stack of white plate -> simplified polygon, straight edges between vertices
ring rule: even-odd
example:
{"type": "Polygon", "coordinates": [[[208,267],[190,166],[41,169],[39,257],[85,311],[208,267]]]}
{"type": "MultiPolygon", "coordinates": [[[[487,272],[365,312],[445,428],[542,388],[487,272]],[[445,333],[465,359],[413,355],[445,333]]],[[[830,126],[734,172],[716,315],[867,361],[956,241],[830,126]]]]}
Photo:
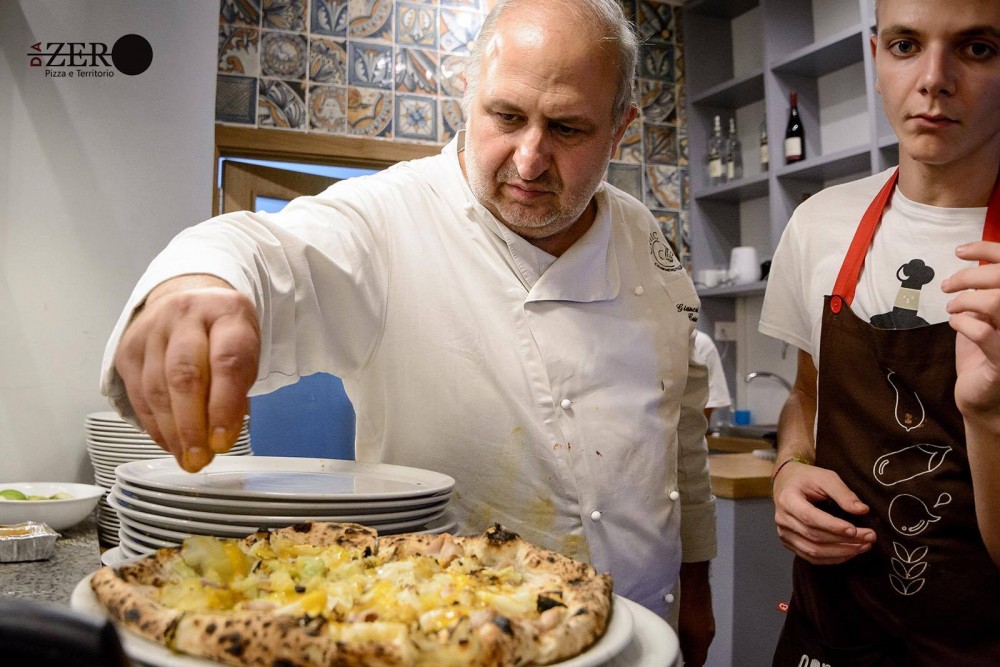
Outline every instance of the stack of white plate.
{"type": "MultiPolygon", "coordinates": [[[[144,432],[137,429],[112,411],[90,413],[86,417],[85,422],[88,453],[93,467],[95,483],[110,492],[116,481],[115,468],[124,463],[162,458],[169,455],[144,432]]],[[[119,540],[119,515],[107,505],[107,492],[98,504],[98,530],[100,542],[105,545],[116,545],[119,540]]],[[[241,434],[227,456],[246,456],[252,454],[249,433],[249,419],[244,421],[241,434]]]]}
{"type": "Polygon", "coordinates": [[[457,524],[447,511],[455,480],[448,475],[411,467],[344,460],[291,457],[219,457],[195,475],[183,471],[173,458],[124,463],[116,468],[117,480],[106,500],[120,516],[119,544],[109,558],[127,558],[150,553],[161,547],[176,546],[191,534],[241,538],[261,528],[279,528],[306,521],[354,522],[370,526],[383,535],[397,533],[440,533],[453,531],[457,524]]]}

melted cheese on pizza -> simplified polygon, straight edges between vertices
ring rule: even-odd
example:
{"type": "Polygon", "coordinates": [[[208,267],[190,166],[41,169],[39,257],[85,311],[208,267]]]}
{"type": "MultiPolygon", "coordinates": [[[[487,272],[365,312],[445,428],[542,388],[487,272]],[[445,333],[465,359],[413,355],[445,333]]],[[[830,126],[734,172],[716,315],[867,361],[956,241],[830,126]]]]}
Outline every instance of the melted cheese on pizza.
{"type": "Polygon", "coordinates": [[[487,567],[475,556],[444,558],[423,554],[391,559],[360,554],[344,547],[259,542],[247,554],[238,542],[208,537],[188,538],[173,566],[173,581],[153,591],[162,604],[182,611],[222,611],[248,609],[268,609],[280,614],[321,616],[334,623],[399,623],[433,633],[449,628],[466,618],[484,614],[528,618],[539,616],[539,593],[552,587],[544,575],[526,575],[512,566],[487,567]]]}

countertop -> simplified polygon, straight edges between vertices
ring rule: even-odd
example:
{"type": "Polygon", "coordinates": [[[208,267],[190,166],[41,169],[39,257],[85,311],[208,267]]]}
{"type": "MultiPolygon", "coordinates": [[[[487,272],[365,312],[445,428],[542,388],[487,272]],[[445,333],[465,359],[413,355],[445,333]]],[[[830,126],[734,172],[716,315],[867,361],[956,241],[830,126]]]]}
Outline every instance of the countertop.
{"type": "Polygon", "coordinates": [[[59,531],[61,537],[57,540],[53,556],[47,560],[15,563],[0,563],[0,596],[60,603],[68,606],[73,589],[84,577],[101,567],[100,550],[95,512],[84,521],[70,528],[59,531]]]}
{"type": "Polygon", "coordinates": [[[711,454],[708,458],[713,493],[718,497],[734,499],[749,498],[765,498],[770,496],[771,477],[774,461],[760,458],[750,453],[711,454]]]}

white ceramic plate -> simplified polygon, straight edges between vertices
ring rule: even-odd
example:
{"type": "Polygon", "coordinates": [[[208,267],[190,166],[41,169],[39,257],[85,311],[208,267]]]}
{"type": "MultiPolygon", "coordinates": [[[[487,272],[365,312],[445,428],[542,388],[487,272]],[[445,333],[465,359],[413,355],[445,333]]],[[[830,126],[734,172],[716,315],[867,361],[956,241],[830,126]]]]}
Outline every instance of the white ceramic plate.
{"type": "Polygon", "coordinates": [[[393,498],[415,498],[449,491],[456,481],[448,475],[421,469],[394,465],[346,460],[295,457],[253,457],[217,457],[199,473],[184,472],[173,458],[133,462],[121,465],[116,470],[117,477],[140,487],[227,498],[322,500],[346,499],[365,500],[383,500],[393,498]]]}
{"type": "Polygon", "coordinates": [[[312,512],[331,514],[341,511],[357,513],[360,507],[367,513],[390,512],[431,506],[447,500],[451,495],[450,491],[422,497],[385,500],[362,500],[351,498],[340,500],[321,501],[288,499],[274,500],[234,499],[195,496],[167,491],[160,491],[133,485],[126,480],[118,479],[117,486],[126,497],[134,497],[163,506],[168,506],[180,509],[223,513],[227,514],[300,513],[312,512]]]}
{"type": "MultiPolygon", "coordinates": [[[[633,632],[638,629],[633,620],[632,610],[639,606],[615,595],[612,617],[604,636],[585,653],[566,661],[555,663],[549,667],[599,667],[627,647],[633,638],[633,632]]],[[[120,628],[120,634],[124,650],[132,658],[153,667],[210,667],[220,664],[213,661],[177,654],[162,646],[139,636],[126,629],[120,628]]],[[[106,617],[106,613],[94,594],[89,584],[92,575],[88,575],[76,585],[71,595],[70,606],[76,611],[96,617],[106,617]]],[[[630,663],[629,667],[663,667],[672,663],[666,662],[655,663],[644,661],[630,663]]],[[[124,558],[122,564],[132,559],[124,558]]],[[[651,643],[657,638],[650,638],[651,643]]]]}
{"type": "MultiPolygon", "coordinates": [[[[166,516],[155,512],[144,511],[127,506],[117,497],[109,495],[106,502],[118,513],[121,519],[144,524],[193,534],[212,535],[231,537],[242,537],[254,532],[259,528],[281,528],[297,522],[286,517],[263,517],[252,515],[246,515],[240,518],[244,519],[244,523],[220,523],[216,521],[207,521],[166,516]]],[[[419,517],[396,521],[380,522],[370,522],[369,525],[383,533],[421,527],[441,517],[447,508],[443,505],[436,508],[433,513],[425,514],[419,517]]]]}
{"type": "Polygon", "coordinates": [[[297,508],[298,514],[289,513],[259,514],[235,514],[213,511],[201,511],[184,508],[175,508],[143,500],[141,496],[132,496],[125,493],[115,484],[109,494],[118,502],[130,508],[155,514],[160,516],[228,524],[244,524],[251,520],[259,526],[287,525],[307,521],[323,521],[365,523],[372,526],[411,519],[425,518],[435,514],[446,506],[449,500],[447,497],[431,505],[419,508],[400,511],[368,513],[363,503],[356,504],[354,509],[340,512],[304,511],[301,504],[297,508]]]}

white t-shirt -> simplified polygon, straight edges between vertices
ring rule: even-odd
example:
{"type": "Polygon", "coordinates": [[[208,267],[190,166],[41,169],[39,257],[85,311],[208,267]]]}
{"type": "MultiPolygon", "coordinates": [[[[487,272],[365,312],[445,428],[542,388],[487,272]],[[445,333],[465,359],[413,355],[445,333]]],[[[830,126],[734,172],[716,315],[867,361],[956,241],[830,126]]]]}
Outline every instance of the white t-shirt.
{"type": "Polygon", "coordinates": [[[437,156],[398,165],[376,175],[342,181],[315,197],[298,198],[276,214],[239,213],[221,216],[182,232],[152,263],[127,304],[106,350],[102,388],[123,415],[132,411],[111,360],[133,309],[164,279],[186,273],[212,273],[253,299],[261,315],[262,355],[254,393],[265,393],[317,371],[340,375],[357,413],[357,458],[447,472],[458,482],[450,504],[463,533],[480,531],[497,521],[534,542],[589,561],[615,578],[615,591],[665,615],[682,561],[706,561],[715,555],[715,514],[707,467],[703,408],[707,393],[707,371],[690,356],[699,304],[693,284],[664,241],[652,216],[640,202],[605,183],[597,192],[598,216],[589,231],[559,258],[550,257],[505,228],[471,194],[457,160],[457,138],[437,156]]]}
{"type": "MultiPolygon", "coordinates": [[[[987,208],[938,208],[907,200],[896,187],[865,260],[852,308],[858,316],[880,328],[908,328],[923,323],[932,324],[948,320],[945,305],[951,297],[940,290],[941,281],[961,269],[975,264],[955,257],[956,246],[981,239],[987,208]]],[[[783,340],[811,354],[818,368],[824,296],[831,294],[838,274],[863,213],[892,173],[888,170],[879,174],[824,190],[802,203],[795,211],[774,253],[759,328],[762,333],[783,340]]]]}
{"type": "Polygon", "coordinates": [[[727,407],[731,405],[731,396],[718,350],[712,338],[700,330],[696,332],[695,347],[696,359],[707,367],[708,371],[709,389],[706,408],[716,408],[727,407]]]}

